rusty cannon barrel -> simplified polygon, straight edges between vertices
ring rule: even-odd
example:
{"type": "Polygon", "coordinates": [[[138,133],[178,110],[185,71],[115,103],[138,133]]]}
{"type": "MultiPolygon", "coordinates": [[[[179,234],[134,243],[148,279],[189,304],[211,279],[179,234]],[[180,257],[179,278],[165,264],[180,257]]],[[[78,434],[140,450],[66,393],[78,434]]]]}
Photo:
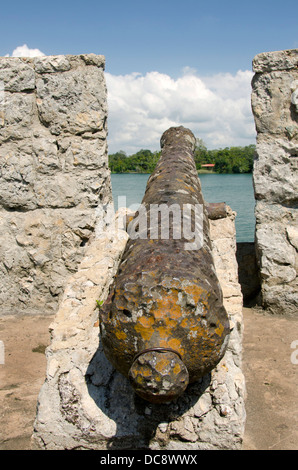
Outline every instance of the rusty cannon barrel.
{"type": "Polygon", "coordinates": [[[154,171],[148,181],[142,204],[128,227],[130,237],[128,241],[107,299],[100,312],[100,331],[105,355],[117,370],[129,379],[136,393],[144,399],[154,403],[165,403],[181,395],[189,384],[197,380],[213,369],[223,356],[227,346],[230,331],[228,318],[222,300],[222,293],[216,274],[211,251],[208,214],[203,198],[193,156],[195,145],[195,138],[191,131],[182,127],[168,129],[161,137],[161,156],[154,171]]]}

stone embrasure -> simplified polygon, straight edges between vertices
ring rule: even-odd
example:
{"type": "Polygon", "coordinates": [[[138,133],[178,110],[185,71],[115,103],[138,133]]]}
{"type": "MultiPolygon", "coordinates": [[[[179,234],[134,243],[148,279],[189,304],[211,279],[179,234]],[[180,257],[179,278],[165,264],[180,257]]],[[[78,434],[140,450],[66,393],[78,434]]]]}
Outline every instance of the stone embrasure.
{"type": "Polygon", "coordinates": [[[232,330],[228,347],[224,357],[212,372],[188,387],[178,399],[168,404],[155,404],[149,403],[136,395],[127,378],[115,370],[104,354],[99,335],[98,311],[95,300],[103,301],[107,298],[110,286],[117,271],[128,236],[124,230],[107,229],[89,245],[77,272],[69,279],[55,319],[51,326],[52,337],[51,344],[47,350],[47,368],[46,379],[40,392],[33,437],[33,447],[39,449],[142,449],[146,448],[159,450],[240,449],[245,426],[245,384],[241,366],[242,330],[242,298],[235,254],[236,247],[234,213],[227,207],[227,217],[210,221],[210,234],[216,271],[223,293],[224,304],[228,313],[232,330]]]}
{"type": "Polygon", "coordinates": [[[256,201],[255,213],[256,217],[256,250],[261,282],[263,306],[273,313],[280,313],[290,315],[297,315],[298,309],[298,281],[297,277],[298,263],[298,252],[297,248],[298,226],[297,208],[298,200],[297,192],[298,182],[298,69],[298,49],[258,54],[255,58],[253,64],[255,75],[252,82],[252,105],[257,133],[257,143],[253,174],[254,189],[256,201]]]}
{"type": "Polygon", "coordinates": [[[96,219],[95,209],[99,203],[108,203],[111,199],[111,190],[107,151],[107,115],[106,88],[104,74],[104,56],[89,54],[77,56],[57,56],[30,58],[0,58],[0,265],[0,298],[6,312],[13,311],[47,312],[55,310],[67,277],[76,270],[86,248],[86,244],[94,230],[96,219]]]}

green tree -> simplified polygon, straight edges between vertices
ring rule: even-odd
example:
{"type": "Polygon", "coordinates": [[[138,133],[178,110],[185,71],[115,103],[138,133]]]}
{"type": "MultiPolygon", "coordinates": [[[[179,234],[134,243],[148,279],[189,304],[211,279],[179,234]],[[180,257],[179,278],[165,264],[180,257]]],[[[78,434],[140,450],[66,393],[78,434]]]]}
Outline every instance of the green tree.
{"type": "Polygon", "coordinates": [[[109,166],[112,173],[122,173],[126,172],[127,168],[127,160],[126,162],[127,157],[125,152],[120,150],[120,151],[113,154],[109,155],[109,166]]]}
{"type": "MultiPolygon", "coordinates": [[[[251,145],[243,147],[236,146],[232,147],[227,147],[223,149],[216,149],[208,150],[202,139],[197,139],[194,154],[196,168],[200,170],[203,164],[211,163],[215,165],[213,170],[217,173],[250,173],[253,168],[253,164],[255,149],[255,145],[251,145]]],[[[162,151],[157,151],[153,152],[147,149],[142,149],[128,157],[124,151],[120,151],[113,154],[109,155],[109,166],[112,173],[153,173],[162,151]]]]}
{"type": "Polygon", "coordinates": [[[206,146],[203,140],[197,137],[196,141],[196,145],[194,153],[194,158],[196,166],[197,169],[201,169],[201,165],[205,163],[209,163],[208,158],[208,151],[206,146]]]}

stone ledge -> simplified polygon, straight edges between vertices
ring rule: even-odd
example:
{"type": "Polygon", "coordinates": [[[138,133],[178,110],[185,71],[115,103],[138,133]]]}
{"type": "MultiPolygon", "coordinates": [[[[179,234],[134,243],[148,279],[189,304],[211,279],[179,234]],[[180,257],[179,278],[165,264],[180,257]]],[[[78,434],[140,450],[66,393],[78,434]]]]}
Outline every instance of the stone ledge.
{"type": "Polygon", "coordinates": [[[289,50],[285,50],[268,52],[264,52],[259,54],[254,57],[253,62],[253,71],[256,73],[269,72],[277,70],[290,70],[298,67],[298,49],[291,49],[289,50]]]}

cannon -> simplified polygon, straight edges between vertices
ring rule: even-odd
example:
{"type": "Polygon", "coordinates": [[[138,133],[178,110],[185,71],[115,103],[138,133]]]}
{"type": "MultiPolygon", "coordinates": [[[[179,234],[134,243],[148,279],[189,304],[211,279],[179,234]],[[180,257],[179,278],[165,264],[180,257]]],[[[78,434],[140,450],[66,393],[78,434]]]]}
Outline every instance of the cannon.
{"type": "Polygon", "coordinates": [[[110,287],[109,294],[99,313],[100,334],[105,355],[115,369],[128,378],[137,395],[152,403],[167,403],[181,395],[190,383],[195,382],[213,369],[223,357],[227,347],[230,330],[228,316],[223,305],[222,292],[216,274],[212,256],[207,206],[204,201],[194,160],[195,138],[190,130],[181,126],[169,128],[161,137],[161,156],[154,171],[149,178],[140,208],[128,225],[129,238],[115,277],[110,287]]]}

